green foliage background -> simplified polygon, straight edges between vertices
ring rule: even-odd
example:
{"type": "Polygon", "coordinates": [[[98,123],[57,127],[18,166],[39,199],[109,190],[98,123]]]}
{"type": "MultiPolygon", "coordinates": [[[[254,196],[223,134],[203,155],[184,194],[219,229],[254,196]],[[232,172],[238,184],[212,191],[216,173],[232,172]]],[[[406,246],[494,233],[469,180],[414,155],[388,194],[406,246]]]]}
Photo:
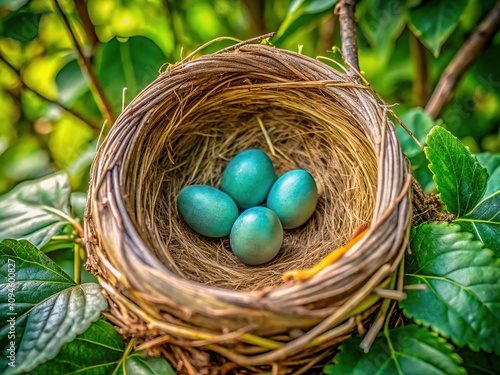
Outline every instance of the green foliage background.
{"type": "MultiPolygon", "coordinates": [[[[274,31],[273,45],[312,56],[325,56],[324,62],[335,67],[343,64],[335,46],[340,46],[338,19],[334,11],[337,0],[56,0],[0,0],[0,211],[0,276],[5,276],[12,258],[19,264],[17,286],[0,281],[0,306],[7,307],[7,292],[17,290],[18,302],[27,302],[16,324],[17,355],[26,363],[11,373],[33,370],[37,373],[71,373],[85,368],[93,373],[174,373],[168,364],[160,358],[147,357],[145,352],[132,352],[134,340],[126,345],[108,322],[99,315],[106,305],[95,277],[81,270],[84,253],[81,226],[91,163],[98,143],[109,129],[98,103],[102,99],[81,68],[75,46],[62,19],[66,17],[115,117],[168,64],[174,64],[204,43],[222,36],[232,37],[207,46],[201,53],[209,53],[239,41],[274,31]],[[51,319],[55,322],[42,334],[32,327],[45,324],[51,319]],[[88,314],[80,316],[78,306],[87,305],[88,314]],[[37,352],[28,343],[34,341],[44,350],[37,352]],[[71,334],[63,333],[65,327],[71,327],[71,334]]],[[[426,147],[422,151],[399,125],[396,129],[406,156],[412,162],[413,173],[426,192],[438,192],[447,213],[455,215],[454,223],[426,223],[412,229],[410,243],[413,252],[405,257],[405,285],[426,284],[426,289],[413,288],[399,304],[385,300],[380,310],[404,312],[407,323],[390,330],[388,318],[367,355],[361,350],[367,337],[357,336],[345,341],[324,373],[409,373],[493,374],[500,364],[498,344],[500,293],[500,243],[500,74],[496,66],[500,56],[500,32],[463,77],[453,98],[436,120],[423,110],[442,73],[474,28],[498,2],[493,0],[359,0],[356,9],[360,67],[365,77],[426,147]]],[[[8,348],[5,308],[0,326],[2,353],[8,348]]],[[[0,358],[0,369],[8,368],[5,356],[0,358]]]]}
{"type": "MultiPolygon", "coordinates": [[[[331,52],[332,46],[340,44],[337,18],[332,14],[336,1],[327,0],[305,1],[171,0],[102,0],[74,1],[65,0],[60,2],[114,109],[116,114],[120,112],[123,86],[128,88],[126,101],[130,101],[145,85],[154,79],[162,63],[175,63],[202,44],[216,37],[225,36],[246,39],[272,31],[279,31],[272,41],[277,46],[292,50],[302,47],[302,53],[312,56],[320,55],[339,60],[339,55],[331,52]],[[81,3],[86,7],[98,40],[94,43],[90,40],[74,4],[81,3]]],[[[59,169],[70,172],[72,189],[86,191],[89,169],[102,119],[86,80],[78,65],[74,48],[52,0],[1,0],[0,5],[0,55],[19,71],[21,77],[0,60],[0,193],[5,192],[21,181],[42,176],[59,169]],[[24,86],[29,87],[50,99],[62,103],[83,115],[95,128],[69,114],[56,105],[40,98],[24,86]]],[[[387,0],[360,0],[357,8],[360,67],[367,78],[389,104],[398,104],[394,110],[399,114],[416,105],[423,105],[444,68],[462,44],[465,38],[492,7],[495,1],[485,0],[440,1],[442,8],[451,3],[460,3],[463,9],[457,9],[459,17],[448,32],[425,35],[423,57],[416,52],[421,43],[414,35],[427,27],[418,7],[414,8],[421,1],[387,0]],[[428,69],[428,76],[417,75],[417,66],[424,64],[428,69]],[[424,85],[424,96],[415,92],[416,81],[424,85]]],[[[447,127],[475,152],[485,151],[499,152],[500,74],[495,65],[500,57],[500,33],[464,77],[452,102],[447,106],[442,118],[447,127]]],[[[225,41],[208,47],[202,52],[207,53],[233,43],[225,41]]]]}

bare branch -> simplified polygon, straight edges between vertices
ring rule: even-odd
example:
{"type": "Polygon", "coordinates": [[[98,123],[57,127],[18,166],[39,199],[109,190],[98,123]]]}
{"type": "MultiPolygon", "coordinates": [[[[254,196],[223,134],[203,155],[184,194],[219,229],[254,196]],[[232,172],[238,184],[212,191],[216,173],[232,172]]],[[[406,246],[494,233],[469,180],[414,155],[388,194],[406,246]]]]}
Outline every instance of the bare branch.
{"type": "Polygon", "coordinates": [[[87,5],[84,0],[74,0],[75,6],[80,19],[90,44],[92,47],[92,56],[94,55],[95,51],[98,41],[98,39],[93,23],[92,23],[88,12],[87,5]]]}
{"type": "Polygon", "coordinates": [[[356,33],[356,26],[354,16],[354,11],[356,3],[356,0],[340,0],[335,9],[335,13],[339,16],[340,29],[340,33],[342,44],[342,48],[343,54],[349,66],[347,74],[359,82],[359,78],[355,71],[350,67],[352,66],[359,72],[358,51],[356,33]]]}
{"type": "Polygon", "coordinates": [[[87,118],[83,115],[61,103],[44,95],[27,85],[25,81],[22,78],[22,76],[19,70],[7,60],[5,58],[1,53],[0,56],[0,60],[7,65],[10,69],[14,71],[18,78],[23,88],[27,89],[41,99],[56,105],[80,120],[85,123],[95,131],[100,133],[101,127],[96,121],[91,119],[87,118]]]}
{"type": "Polygon", "coordinates": [[[451,99],[456,88],[460,80],[464,74],[476,59],[483,51],[496,34],[500,26],[500,3],[497,3],[490,13],[487,16],[478,26],[462,46],[443,73],[425,109],[433,118],[439,117],[445,107],[451,99]]]}
{"type": "Polygon", "coordinates": [[[69,33],[74,47],[77,53],[79,65],[82,69],[89,79],[89,86],[98,107],[105,120],[111,125],[114,123],[114,116],[112,107],[104,92],[96,75],[91,66],[90,62],[83,53],[81,46],[79,44],[75,34],[71,27],[68,18],[62,9],[59,2],[61,0],[55,0],[56,7],[59,12],[67,30],[69,33]]]}
{"type": "Polygon", "coordinates": [[[412,58],[415,68],[415,72],[413,80],[413,104],[420,107],[424,107],[428,100],[431,94],[431,88],[429,70],[429,52],[416,36],[412,33],[410,33],[410,49],[413,60],[412,58]]]}

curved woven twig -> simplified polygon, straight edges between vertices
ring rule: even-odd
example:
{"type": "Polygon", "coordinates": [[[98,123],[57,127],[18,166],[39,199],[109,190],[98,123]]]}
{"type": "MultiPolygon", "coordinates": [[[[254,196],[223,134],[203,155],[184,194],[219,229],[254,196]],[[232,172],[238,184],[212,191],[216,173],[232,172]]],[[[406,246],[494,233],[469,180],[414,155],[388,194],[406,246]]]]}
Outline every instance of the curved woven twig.
{"type": "Polygon", "coordinates": [[[111,303],[110,317],[125,333],[142,336],[146,341],[140,348],[159,347],[172,362],[185,362],[184,372],[192,373],[218,362],[223,368],[224,358],[249,369],[274,365],[284,369],[310,366],[314,358],[329,352],[327,348],[349,336],[365,318],[376,311],[380,302],[379,290],[394,287],[395,273],[407,245],[406,234],[410,219],[409,171],[386,112],[366,89],[321,62],[295,53],[261,45],[247,45],[234,50],[203,56],[173,67],[162,74],[132,101],[116,122],[99,150],[92,168],[85,224],[89,269],[97,274],[111,303]],[[223,167],[234,154],[249,146],[266,148],[279,172],[298,166],[310,170],[318,182],[322,195],[317,212],[308,225],[286,235],[283,253],[270,264],[257,269],[241,265],[231,256],[226,240],[209,240],[193,234],[180,219],[175,206],[176,192],[189,183],[205,183],[217,186],[223,167]],[[346,241],[359,226],[366,223],[370,226],[366,235],[344,256],[333,265],[304,282],[280,283],[283,271],[312,265],[346,241]],[[207,354],[214,352],[222,356],[217,360],[207,354]]]}

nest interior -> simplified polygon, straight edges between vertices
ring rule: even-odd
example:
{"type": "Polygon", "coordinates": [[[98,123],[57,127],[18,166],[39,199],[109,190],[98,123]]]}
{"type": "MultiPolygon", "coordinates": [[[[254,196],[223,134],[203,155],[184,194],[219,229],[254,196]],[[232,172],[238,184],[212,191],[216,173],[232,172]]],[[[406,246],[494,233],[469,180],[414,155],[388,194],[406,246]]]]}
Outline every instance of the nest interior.
{"type": "MultiPolygon", "coordinates": [[[[291,345],[258,357],[247,358],[248,352],[206,344],[210,349],[239,364],[261,364],[296,353],[309,342],[348,319],[354,309],[371,297],[376,287],[389,285],[388,279],[396,269],[406,246],[405,233],[409,222],[408,169],[385,111],[373,98],[366,87],[355,83],[345,75],[316,60],[295,53],[261,45],[246,45],[235,49],[201,57],[169,68],[131,102],[114,125],[100,149],[92,168],[89,198],[85,220],[89,267],[98,276],[111,301],[115,322],[130,332],[130,322],[144,324],[147,338],[167,334],[193,340],[189,333],[172,330],[172,324],[188,330],[192,327],[206,329],[214,335],[241,329],[259,335],[285,335],[279,339],[291,345]],[[223,170],[231,158],[239,152],[252,147],[262,148],[271,157],[278,175],[295,168],[305,168],[315,177],[320,193],[318,206],[312,218],[303,227],[285,231],[284,242],[278,256],[268,264],[251,267],[240,263],[231,252],[228,239],[209,239],[195,233],[181,220],[175,200],[182,187],[192,184],[207,184],[219,188],[223,170]],[[282,284],[284,271],[310,267],[347,241],[364,224],[371,226],[368,233],[341,259],[306,282],[282,284]],[[295,328],[308,329],[323,321],[321,325],[298,339],[292,332],[295,328]]],[[[356,326],[351,319],[348,326],[329,334],[329,340],[344,335],[356,326]]]]}
{"type": "Polygon", "coordinates": [[[330,252],[347,241],[354,231],[370,220],[374,208],[377,165],[373,149],[359,124],[348,117],[350,109],[327,102],[321,90],[316,88],[301,90],[281,89],[248,91],[247,87],[271,82],[251,72],[234,74],[227,74],[216,83],[205,86],[200,82],[191,82],[181,103],[177,103],[177,97],[170,97],[163,104],[168,111],[157,110],[151,118],[151,128],[139,134],[130,155],[130,179],[124,190],[131,198],[129,212],[141,230],[140,234],[149,244],[155,255],[177,275],[209,285],[241,290],[254,290],[279,284],[286,270],[307,268],[317,263],[330,252]],[[180,219],[175,199],[183,187],[193,184],[207,184],[218,188],[224,168],[234,155],[250,147],[262,148],[269,154],[279,175],[291,169],[302,168],[311,172],[317,182],[320,193],[320,200],[315,214],[309,222],[296,230],[285,230],[283,245],[278,256],[272,261],[262,266],[250,267],[240,262],[231,252],[228,239],[210,239],[196,234],[180,219]]]}

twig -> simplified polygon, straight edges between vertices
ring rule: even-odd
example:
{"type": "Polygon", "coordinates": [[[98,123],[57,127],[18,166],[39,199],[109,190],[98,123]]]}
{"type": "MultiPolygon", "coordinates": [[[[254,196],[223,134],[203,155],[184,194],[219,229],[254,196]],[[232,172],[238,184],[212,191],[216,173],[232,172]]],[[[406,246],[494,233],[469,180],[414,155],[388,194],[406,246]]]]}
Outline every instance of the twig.
{"type": "Polygon", "coordinates": [[[358,77],[370,90],[377,98],[381,104],[385,106],[387,110],[392,116],[403,128],[410,136],[413,140],[419,147],[420,149],[424,150],[424,147],[418,140],[415,136],[396,114],[392,109],[385,101],[381,96],[372,86],[360,72],[346,60],[345,60],[350,69],[352,69],[358,77]]]}
{"type": "Polygon", "coordinates": [[[433,118],[437,118],[451,99],[455,89],[464,74],[493,38],[500,26],[500,3],[497,3],[487,16],[478,26],[462,46],[443,73],[425,109],[433,118]]]}
{"type": "MultiPolygon", "coordinates": [[[[340,32],[343,55],[348,63],[359,71],[358,52],[356,34],[356,28],[354,16],[354,11],[356,3],[356,0],[340,0],[335,9],[335,14],[339,15],[340,32]]],[[[347,74],[355,79],[359,84],[359,78],[355,72],[350,68],[347,73],[347,74]]]]}
{"type": "Polygon", "coordinates": [[[429,99],[431,93],[431,89],[429,77],[429,65],[428,61],[429,57],[429,52],[416,36],[410,32],[410,49],[415,68],[415,72],[413,82],[413,101],[414,105],[422,107],[426,104],[429,99]]]}
{"type": "Polygon", "coordinates": [[[93,56],[98,42],[98,38],[93,24],[91,21],[88,11],[87,5],[84,0],[74,0],[75,6],[76,9],[90,44],[92,47],[92,52],[91,56],[93,56]]]}
{"type": "Polygon", "coordinates": [[[70,35],[74,47],[77,53],[79,65],[86,74],[89,79],[89,86],[99,109],[104,118],[110,125],[114,123],[114,116],[112,107],[103,90],[91,66],[90,62],[83,53],[81,46],[79,44],[75,34],[71,27],[68,18],[62,9],[59,2],[61,0],[55,0],[56,7],[58,10],[65,26],[70,35]]]}
{"type": "Polygon", "coordinates": [[[100,131],[101,127],[97,122],[85,117],[81,114],[61,103],[44,95],[27,85],[22,78],[21,72],[14,66],[8,61],[5,58],[1,53],[0,55],[0,60],[8,66],[17,76],[23,88],[28,90],[41,99],[48,102],[56,105],[88,125],[94,130],[98,132],[100,131]]]}

